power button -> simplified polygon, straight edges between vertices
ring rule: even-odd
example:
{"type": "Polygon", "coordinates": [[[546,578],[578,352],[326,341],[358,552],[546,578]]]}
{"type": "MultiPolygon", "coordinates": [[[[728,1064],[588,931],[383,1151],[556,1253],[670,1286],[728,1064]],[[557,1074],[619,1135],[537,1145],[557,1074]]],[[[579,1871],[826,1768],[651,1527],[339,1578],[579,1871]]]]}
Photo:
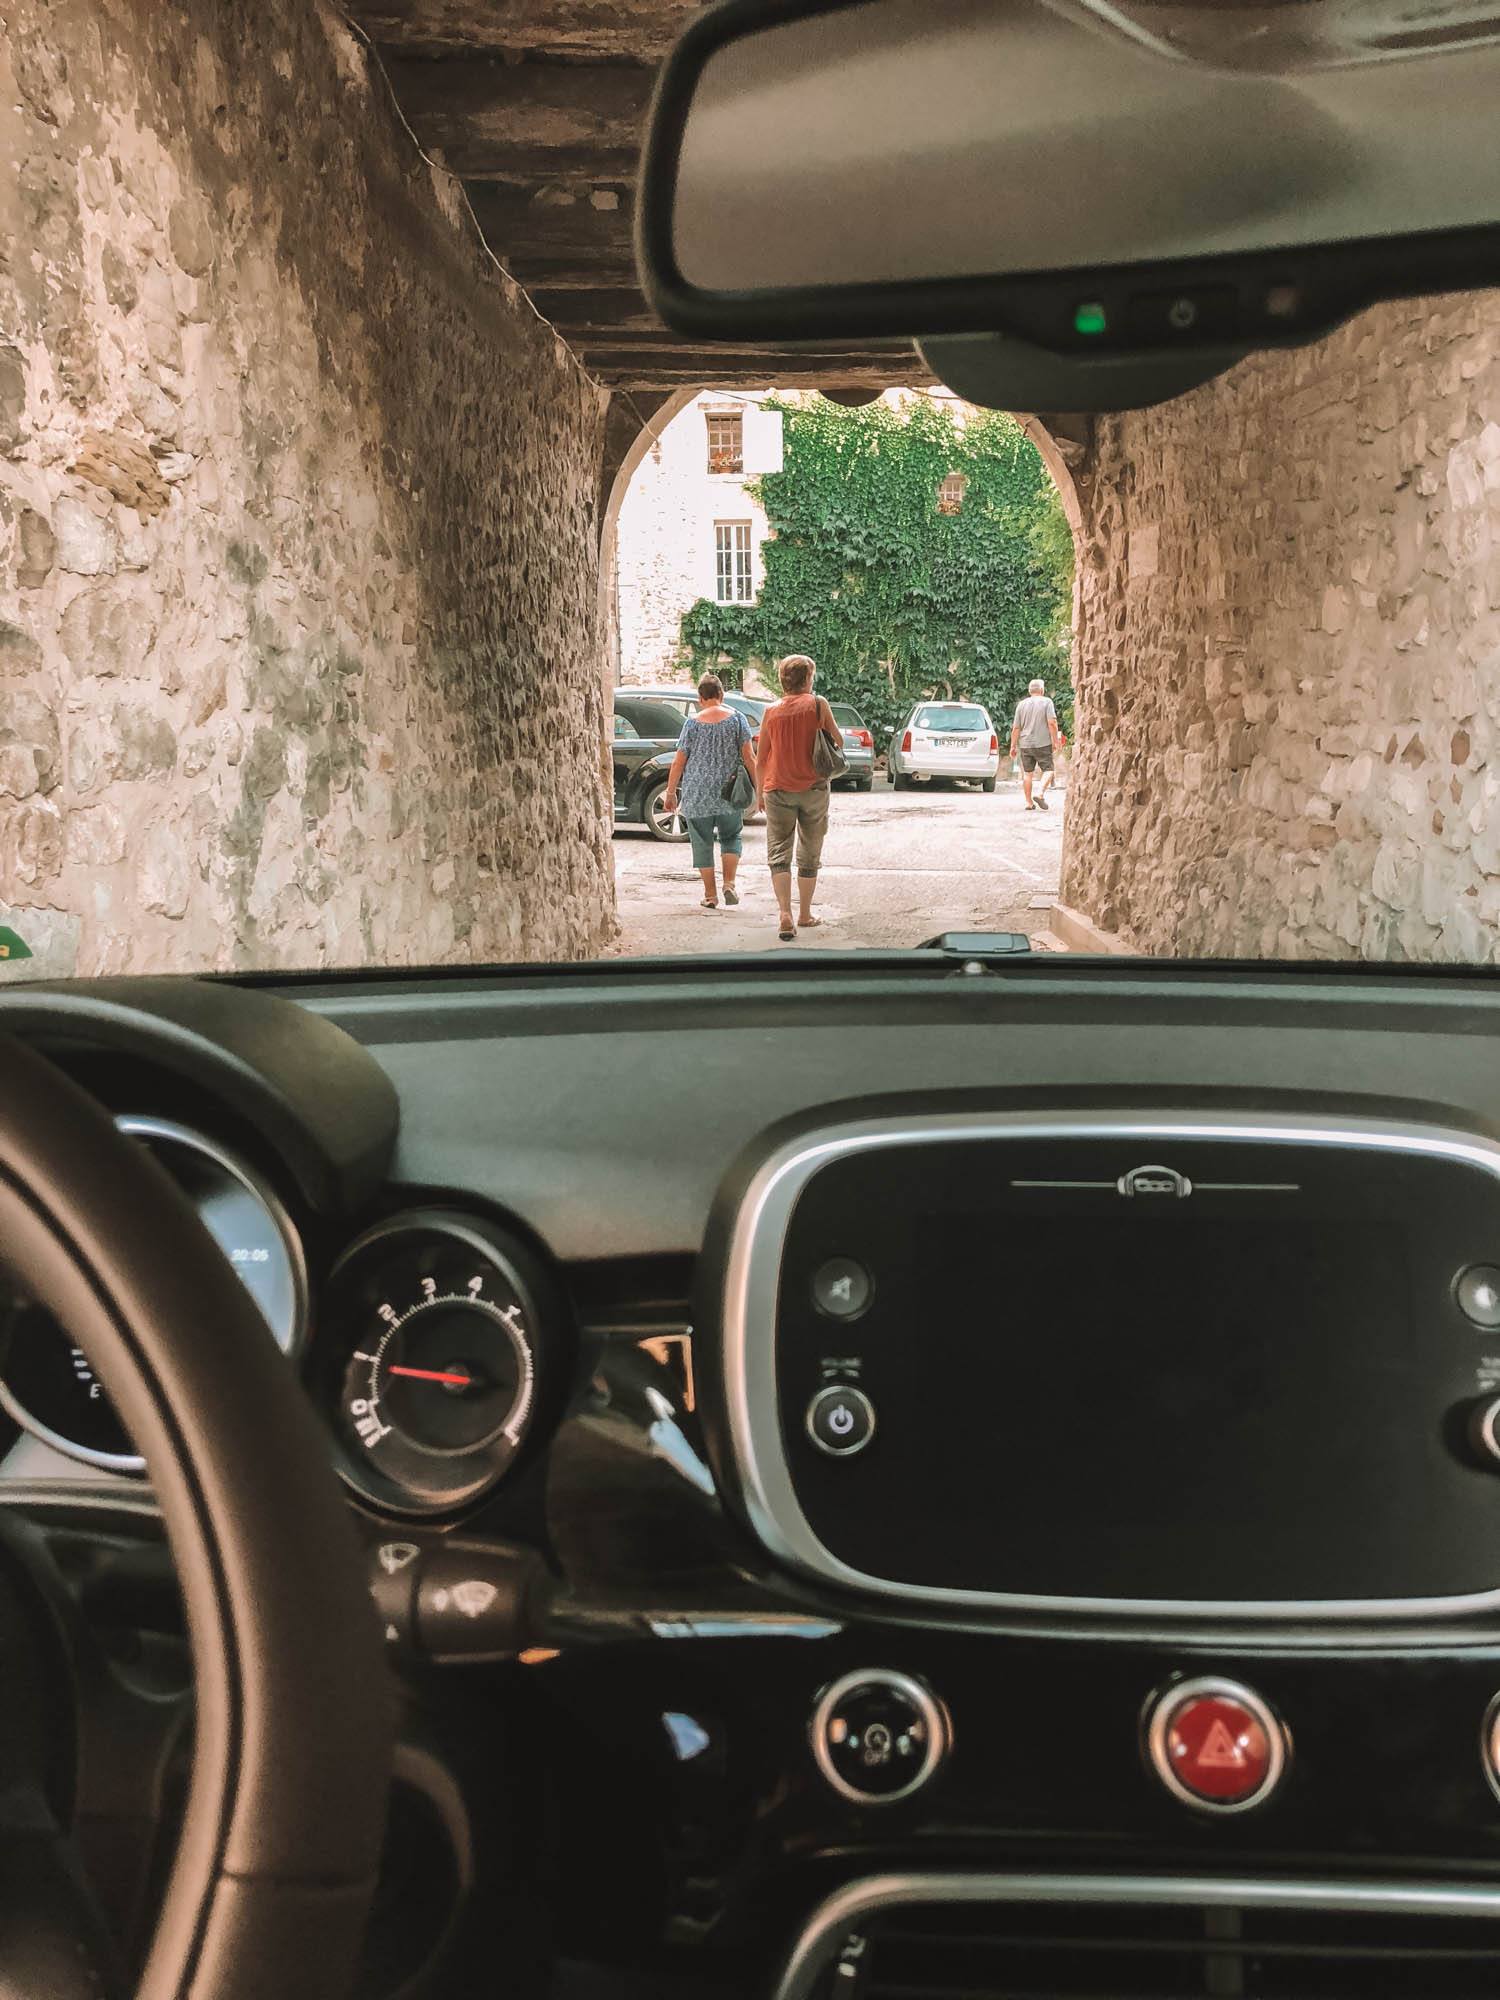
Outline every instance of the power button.
{"type": "Polygon", "coordinates": [[[875,1432],[875,1412],[869,1398],[860,1389],[846,1385],[831,1385],[820,1390],[813,1398],[808,1408],[806,1421],[809,1434],[816,1445],[826,1454],[841,1457],[855,1455],[867,1446],[875,1432]]]}

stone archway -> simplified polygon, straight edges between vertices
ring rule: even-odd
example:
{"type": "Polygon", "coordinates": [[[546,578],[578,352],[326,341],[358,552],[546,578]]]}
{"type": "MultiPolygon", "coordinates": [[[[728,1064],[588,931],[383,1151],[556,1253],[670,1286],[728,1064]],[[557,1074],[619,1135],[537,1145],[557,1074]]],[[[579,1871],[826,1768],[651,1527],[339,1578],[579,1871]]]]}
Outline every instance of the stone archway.
{"type": "MultiPolygon", "coordinates": [[[[606,422],[600,482],[598,593],[601,664],[607,700],[617,678],[618,642],[616,595],[618,580],[617,533],[620,510],[634,475],[665,428],[702,393],[704,385],[692,384],[667,394],[642,397],[614,395],[606,422]]],[[[1075,655],[1080,642],[1082,549],[1085,530],[1084,507],[1090,485],[1091,419],[1071,415],[1016,413],[1016,420],[1036,448],[1057,492],[1075,544],[1073,630],[1075,655]]],[[[874,400],[882,391],[864,389],[846,394],[834,393],[830,399],[853,405],[874,400]]]]}
{"type": "Polygon", "coordinates": [[[598,573],[599,630],[601,639],[601,662],[605,691],[605,712],[609,713],[612,689],[618,677],[618,525],[620,510],[634,474],[665,427],[702,392],[695,384],[644,401],[634,397],[613,397],[606,429],[604,462],[601,477],[600,539],[598,573]]]}

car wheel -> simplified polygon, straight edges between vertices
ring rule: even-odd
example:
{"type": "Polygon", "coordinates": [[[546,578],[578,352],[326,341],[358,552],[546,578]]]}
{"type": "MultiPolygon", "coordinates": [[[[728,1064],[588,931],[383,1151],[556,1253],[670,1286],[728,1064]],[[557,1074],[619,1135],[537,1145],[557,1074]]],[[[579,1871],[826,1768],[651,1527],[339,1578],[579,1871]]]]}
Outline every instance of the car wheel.
{"type": "Polygon", "coordinates": [[[910,775],[904,772],[896,772],[892,774],[891,781],[893,788],[897,790],[908,790],[912,788],[913,781],[910,775]]]}
{"type": "Polygon", "coordinates": [[[643,801],[643,818],[648,829],[656,840],[667,842],[681,842],[689,839],[686,824],[680,811],[670,814],[663,812],[662,802],[667,786],[665,779],[651,788],[643,801]]]}
{"type": "Polygon", "coordinates": [[[996,778],[991,777],[986,779],[981,782],[981,788],[984,793],[989,794],[993,794],[996,789],[997,782],[996,778]]]}
{"type": "Polygon", "coordinates": [[[856,781],[854,789],[862,793],[870,793],[873,788],[873,775],[856,781]]]}

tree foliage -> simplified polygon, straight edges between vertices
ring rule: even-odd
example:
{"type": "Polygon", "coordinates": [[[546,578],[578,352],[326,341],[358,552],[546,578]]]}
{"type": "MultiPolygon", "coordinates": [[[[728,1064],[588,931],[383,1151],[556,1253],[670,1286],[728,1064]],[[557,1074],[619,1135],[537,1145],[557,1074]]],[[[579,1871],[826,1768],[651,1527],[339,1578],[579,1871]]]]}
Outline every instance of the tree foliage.
{"type": "Polygon", "coordinates": [[[754,484],[773,532],[764,549],[765,581],[756,605],[727,605],[700,599],[683,615],[682,650],[696,672],[711,666],[737,680],[788,652],[808,652],[818,663],[820,692],[858,705],[872,723],[891,725],[911,702],[931,693],[981,700],[998,720],[1009,713],[1031,677],[1042,675],[1069,727],[1068,645],[1073,549],[1061,504],[1034,446],[1011,416],[970,411],[961,422],[951,408],[922,399],[900,410],[881,403],[850,411],[818,397],[799,404],[770,399],[784,416],[784,466],[754,484]],[[959,512],[940,512],[939,489],[952,472],[966,479],[959,512]]]}

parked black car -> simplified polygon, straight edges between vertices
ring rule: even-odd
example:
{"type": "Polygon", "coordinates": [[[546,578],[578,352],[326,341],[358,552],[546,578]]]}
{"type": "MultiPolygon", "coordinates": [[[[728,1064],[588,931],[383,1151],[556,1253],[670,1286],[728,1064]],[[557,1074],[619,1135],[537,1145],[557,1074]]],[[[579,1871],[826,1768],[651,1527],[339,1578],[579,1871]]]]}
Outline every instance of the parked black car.
{"type": "Polygon", "coordinates": [[[673,754],[682,728],[685,712],[674,704],[619,689],[614,696],[613,749],[614,814],[616,823],[643,823],[657,840],[686,841],[686,826],[680,814],[666,815],[661,807],[673,754]]]}

